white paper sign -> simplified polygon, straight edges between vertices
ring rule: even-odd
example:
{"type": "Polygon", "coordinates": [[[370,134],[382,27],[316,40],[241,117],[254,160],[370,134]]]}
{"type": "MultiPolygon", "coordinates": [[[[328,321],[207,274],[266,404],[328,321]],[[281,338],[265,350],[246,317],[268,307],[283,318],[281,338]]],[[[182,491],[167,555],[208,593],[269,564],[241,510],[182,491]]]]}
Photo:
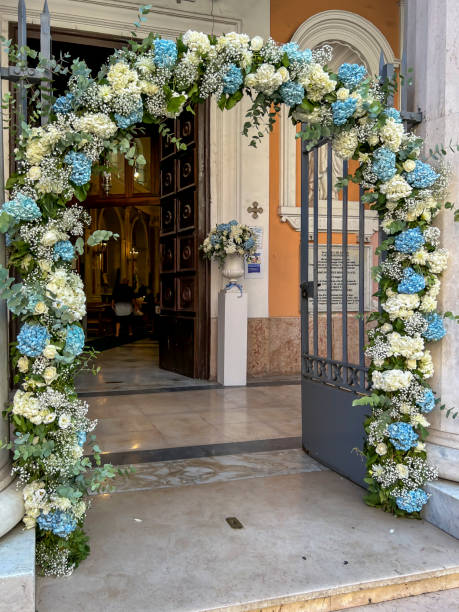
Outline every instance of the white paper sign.
{"type": "Polygon", "coordinates": [[[246,260],[245,267],[245,279],[250,279],[255,278],[259,279],[263,278],[264,272],[264,263],[263,240],[263,228],[259,226],[249,226],[253,233],[256,245],[256,252],[246,260]]]}

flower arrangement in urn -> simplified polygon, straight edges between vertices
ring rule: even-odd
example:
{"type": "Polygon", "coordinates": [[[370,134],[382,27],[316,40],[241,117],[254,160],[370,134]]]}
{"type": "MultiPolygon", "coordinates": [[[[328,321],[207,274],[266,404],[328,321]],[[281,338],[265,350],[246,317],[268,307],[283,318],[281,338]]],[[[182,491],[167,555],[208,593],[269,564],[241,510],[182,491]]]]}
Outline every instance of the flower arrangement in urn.
{"type": "Polygon", "coordinates": [[[217,224],[215,228],[209,234],[204,241],[200,248],[204,256],[209,259],[213,259],[219,261],[219,266],[223,268],[222,272],[223,276],[233,283],[244,274],[244,258],[247,258],[255,252],[256,248],[256,243],[253,232],[247,225],[239,224],[236,220],[232,220],[227,223],[217,224]]]}

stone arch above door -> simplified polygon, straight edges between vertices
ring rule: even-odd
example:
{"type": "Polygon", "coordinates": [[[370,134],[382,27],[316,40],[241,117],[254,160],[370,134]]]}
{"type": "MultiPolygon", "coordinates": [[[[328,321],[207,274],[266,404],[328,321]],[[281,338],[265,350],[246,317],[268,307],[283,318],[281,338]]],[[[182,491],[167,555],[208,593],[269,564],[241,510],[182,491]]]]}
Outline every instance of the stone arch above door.
{"type": "MultiPolygon", "coordinates": [[[[386,63],[400,64],[384,34],[371,22],[358,14],[341,10],[329,10],[316,14],[301,24],[289,41],[296,42],[302,48],[319,48],[326,44],[333,46],[333,57],[330,63],[331,69],[337,69],[344,62],[364,64],[370,75],[378,74],[381,49],[386,63]]],[[[289,222],[295,230],[299,230],[300,212],[297,200],[297,141],[295,137],[296,127],[292,125],[287,113],[282,110],[280,114],[280,158],[279,215],[283,222],[289,222]]]]}

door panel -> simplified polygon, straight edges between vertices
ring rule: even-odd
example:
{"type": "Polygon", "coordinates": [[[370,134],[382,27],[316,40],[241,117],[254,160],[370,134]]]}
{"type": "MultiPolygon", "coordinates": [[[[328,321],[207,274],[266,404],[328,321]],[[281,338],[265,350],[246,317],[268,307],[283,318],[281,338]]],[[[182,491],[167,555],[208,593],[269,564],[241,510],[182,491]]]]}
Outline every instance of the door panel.
{"type": "Polygon", "coordinates": [[[160,322],[160,367],[191,377],[208,378],[209,340],[209,311],[208,264],[199,257],[198,246],[208,231],[208,174],[204,171],[201,178],[197,176],[197,167],[206,168],[206,147],[208,123],[208,110],[200,117],[187,112],[169,126],[187,145],[186,151],[180,151],[162,138],[160,170],[161,178],[161,223],[160,246],[161,257],[160,278],[161,311],[160,322]]]}

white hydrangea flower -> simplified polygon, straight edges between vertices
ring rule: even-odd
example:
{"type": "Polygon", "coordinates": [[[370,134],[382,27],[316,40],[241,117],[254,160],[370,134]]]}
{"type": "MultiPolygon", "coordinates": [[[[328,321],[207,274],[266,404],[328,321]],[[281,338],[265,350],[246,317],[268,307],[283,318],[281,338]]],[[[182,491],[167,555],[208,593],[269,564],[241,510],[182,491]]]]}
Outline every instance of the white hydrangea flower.
{"type": "Polygon", "coordinates": [[[208,35],[202,32],[191,30],[185,32],[182,38],[183,42],[194,52],[200,53],[201,55],[205,54],[210,50],[211,44],[208,35]]]}
{"type": "Polygon", "coordinates": [[[253,88],[268,95],[272,94],[276,90],[281,86],[283,81],[281,72],[275,70],[275,67],[271,64],[264,63],[260,65],[256,72],[248,75],[245,80],[246,86],[253,88]]]}
{"type": "Polygon", "coordinates": [[[408,183],[401,175],[396,174],[388,181],[380,185],[380,189],[381,193],[385,194],[387,199],[390,200],[396,201],[402,198],[406,198],[411,194],[412,190],[411,186],[408,183]]]}
{"type": "Polygon", "coordinates": [[[396,122],[394,118],[390,117],[386,121],[384,125],[380,129],[379,134],[381,140],[387,148],[394,152],[399,152],[404,132],[403,124],[396,122]]]}
{"type": "Polygon", "coordinates": [[[414,311],[420,306],[420,297],[416,294],[396,294],[391,296],[382,304],[382,308],[388,313],[391,320],[394,320],[398,318],[405,320],[414,314],[414,311]]]}
{"type": "Polygon", "coordinates": [[[334,137],[333,142],[333,150],[340,158],[344,159],[348,159],[352,157],[359,143],[358,134],[356,129],[352,127],[352,129],[340,132],[334,137]]]}
{"type": "Polygon", "coordinates": [[[430,350],[427,349],[419,361],[418,368],[426,379],[431,378],[434,374],[434,367],[432,358],[430,350]]]}
{"type": "Polygon", "coordinates": [[[128,94],[132,95],[139,92],[138,83],[139,78],[137,72],[133,70],[124,62],[118,62],[111,66],[107,73],[107,79],[112,87],[114,92],[120,94],[128,94]]]}
{"type": "Polygon", "coordinates": [[[417,334],[413,337],[401,334],[397,332],[391,332],[387,337],[389,343],[391,354],[395,356],[402,356],[411,359],[420,359],[424,353],[424,340],[420,334],[417,334]]]}
{"type": "Polygon", "coordinates": [[[447,249],[442,248],[432,252],[428,254],[428,264],[431,271],[437,274],[441,273],[447,268],[448,262],[448,258],[449,254],[447,249]]]}
{"type": "Polygon", "coordinates": [[[386,370],[382,372],[378,371],[373,371],[372,378],[373,388],[388,392],[401,390],[408,387],[412,381],[413,377],[412,372],[396,369],[389,370],[386,370]]]}
{"type": "Polygon", "coordinates": [[[308,98],[312,101],[319,101],[327,94],[335,90],[336,86],[336,81],[330,78],[329,74],[325,71],[321,65],[317,63],[310,63],[300,74],[298,77],[298,81],[306,90],[308,98]]]}
{"type": "Polygon", "coordinates": [[[21,373],[25,373],[28,371],[29,367],[29,361],[27,357],[26,356],[22,356],[18,359],[17,366],[18,368],[21,373]]]}
{"type": "Polygon", "coordinates": [[[75,130],[81,132],[86,132],[97,136],[103,139],[110,139],[117,131],[117,125],[111,120],[109,116],[103,113],[87,113],[74,119],[73,124],[75,130]]]}

